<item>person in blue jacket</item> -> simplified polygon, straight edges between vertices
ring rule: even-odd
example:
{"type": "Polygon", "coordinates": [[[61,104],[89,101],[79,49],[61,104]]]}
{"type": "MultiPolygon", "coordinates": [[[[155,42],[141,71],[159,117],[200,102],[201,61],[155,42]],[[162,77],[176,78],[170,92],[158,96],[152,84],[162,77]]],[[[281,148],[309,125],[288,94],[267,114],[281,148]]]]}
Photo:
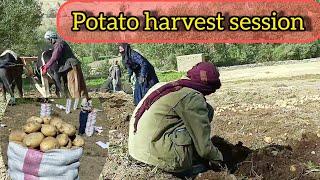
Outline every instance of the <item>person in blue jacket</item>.
{"type": "Polygon", "coordinates": [[[155,72],[154,68],[148,60],[139,53],[131,49],[130,44],[124,43],[123,43],[119,45],[119,50],[122,56],[122,61],[124,65],[127,69],[128,70],[129,82],[131,81],[131,76],[132,76],[134,72],[137,79],[137,80],[135,84],[134,93],[134,104],[137,105],[145,95],[150,88],[159,82],[158,78],[155,72]]]}

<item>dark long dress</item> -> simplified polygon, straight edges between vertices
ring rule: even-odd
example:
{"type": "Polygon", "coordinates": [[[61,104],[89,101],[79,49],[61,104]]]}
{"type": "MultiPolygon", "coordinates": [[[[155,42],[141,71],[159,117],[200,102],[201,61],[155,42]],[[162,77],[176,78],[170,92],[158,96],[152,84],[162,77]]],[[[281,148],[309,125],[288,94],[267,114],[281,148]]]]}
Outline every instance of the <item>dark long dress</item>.
{"type": "Polygon", "coordinates": [[[137,52],[133,50],[132,49],[131,56],[131,60],[130,64],[126,64],[126,65],[128,69],[128,73],[130,77],[135,73],[137,80],[135,84],[134,95],[134,104],[137,105],[145,95],[150,88],[159,82],[158,78],[153,67],[148,60],[147,60],[141,55],[137,52]],[[146,79],[144,83],[139,84],[139,77],[143,77],[146,79]]]}

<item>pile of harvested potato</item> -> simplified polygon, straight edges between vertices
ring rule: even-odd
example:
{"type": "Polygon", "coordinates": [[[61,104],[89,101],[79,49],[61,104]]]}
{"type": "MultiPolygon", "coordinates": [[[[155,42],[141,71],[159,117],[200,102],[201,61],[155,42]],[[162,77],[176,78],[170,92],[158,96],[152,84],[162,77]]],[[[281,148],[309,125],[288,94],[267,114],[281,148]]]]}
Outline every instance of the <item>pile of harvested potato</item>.
{"type": "Polygon", "coordinates": [[[9,141],[17,143],[29,148],[41,150],[43,152],[54,149],[69,149],[75,147],[83,147],[84,143],[84,139],[80,136],[76,135],[76,128],[72,125],[65,122],[61,119],[57,117],[51,117],[53,118],[48,117],[42,118],[33,116],[28,119],[26,124],[22,128],[22,130],[15,130],[10,133],[9,137],[9,141]]]}

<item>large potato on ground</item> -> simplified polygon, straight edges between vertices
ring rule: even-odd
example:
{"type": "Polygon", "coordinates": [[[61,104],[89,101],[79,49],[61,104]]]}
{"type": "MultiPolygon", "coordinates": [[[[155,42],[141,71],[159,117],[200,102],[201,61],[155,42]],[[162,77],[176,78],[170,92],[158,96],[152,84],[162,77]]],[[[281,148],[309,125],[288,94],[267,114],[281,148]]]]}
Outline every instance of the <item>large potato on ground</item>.
{"type": "Polygon", "coordinates": [[[50,124],[50,122],[51,118],[49,117],[43,117],[42,120],[43,118],[43,123],[46,124],[50,124]]]}
{"type": "Polygon", "coordinates": [[[23,142],[27,147],[31,148],[35,148],[39,147],[42,141],[45,137],[44,136],[41,132],[35,132],[37,133],[33,133],[26,135],[23,141],[23,142]]]}
{"type": "Polygon", "coordinates": [[[11,132],[9,136],[9,141],[22,142],[23,142],[23,140],[27,134],[23,131],[21,130],[15,130],[11,132]]]}
{"type": "Polygon", "coordinates": [[[53,137],[47,137],[44,139],[43,140],[40,145],[40,150],[44,152],[48,151],[49,150],[55,149],[59,149],[60,145],[59,147],[59,143],[57,139],[53,137]]]}
{"type": "Polygon", "coordinates": [[[72,144],[75,146],[80,147],[84,146],[85,141],[84,140],[81,136],[77,135],[75,139],[73,140],[72,144]]]}
{"type": "Polygon", "coordinates": [[[48,124],[42,124],[41,132],[46,136],[55,136],[57,134],[57,130],[55,126],[48,124]]]}
{"type": "Polygon", "coordinates": [[[30,117],[28,120],[27,118],[27,123],[32,122],[36,122],[40,124],[44,123],[43,122],[43,119],[39,117],[35,116],[30,117]]]}
{"type": "Polygon", "coordinates": [[[66,146],[70,140],[68,136],[69,135],[63,134],[59,134],[56,138],[58,141],[60,146],[63,147],[61,146],[66,146]]]}
{"type": "Polygon", "coordinates": [[[58,130],[60,128],[63,122],[63,120],[57,117],[53,117],[50,121],[50,125],[52,125],[56,127],[58,130]]]}
{"type": "Polygon", "coordinates": [[[30,122],[25,125],[23,127],[24,132],[28,133],[32,133],[37,132],[41,129],[41,124],[36,122],[30,122]]]}
{"type": "Polygon", "coordinates": [[[68,135],[69,136],[74,136],[76,133],[76,127],[70,124],[63,122],[60,127],[59,129],[60,133],[63,133],[68,135]]]}

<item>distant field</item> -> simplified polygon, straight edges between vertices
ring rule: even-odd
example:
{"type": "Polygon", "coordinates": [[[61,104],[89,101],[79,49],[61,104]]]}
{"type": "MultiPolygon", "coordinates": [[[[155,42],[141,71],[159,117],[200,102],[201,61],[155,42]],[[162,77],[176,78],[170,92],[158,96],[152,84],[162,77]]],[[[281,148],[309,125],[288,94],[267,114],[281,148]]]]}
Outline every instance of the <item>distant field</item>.
{"type": "Polygon", "coordinates": [[[101,87],[101,86],[106,80],[106,78],[98,78],[94,79],[86,80],[86,83],[88,87],[92,88],[96,88],[101,87]]]}
{"type": "MultiPolygon", "coordinates": [[[[157,72],[157,76],[158,76],[160,82],[166,82],[173,81],[179,79],[183,76],[185,75],[185,73],[177,72],[157,72]]],[[[96,88],[100,87],[104,82],[105,84],[106,78],[95,78],[93,79],[86,80],[87,86],[91,88],[96,88]]]]}
{"type": "Polygon", "coordinates": [[[181,72],[170,71],[168,72],[157,72],[157,76],[158,76],[160,82],[167,82],[177,80],[184,76],[187,73],[181,72]]]}

